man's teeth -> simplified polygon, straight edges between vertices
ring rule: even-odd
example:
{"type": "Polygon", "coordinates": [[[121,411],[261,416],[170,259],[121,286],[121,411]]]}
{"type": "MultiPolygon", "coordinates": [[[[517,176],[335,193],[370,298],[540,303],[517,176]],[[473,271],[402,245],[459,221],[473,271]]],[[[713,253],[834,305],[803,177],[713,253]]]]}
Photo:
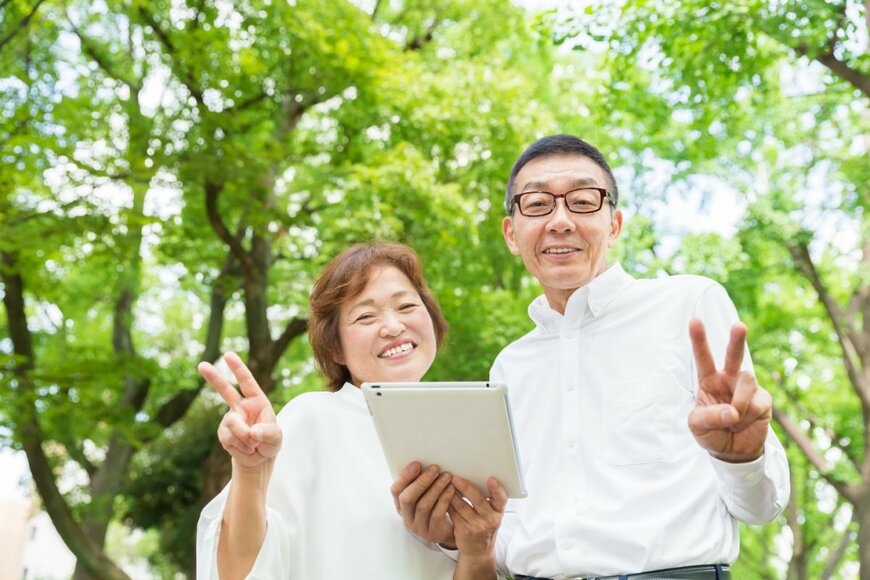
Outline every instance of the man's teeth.
{"type": "Polygon", "coordinates": [[[413,349],[413,345],[408,342],[392,348],[384,352],[379,355],[383,358],[388,358],[402,353],[407,352],[413,349]]]}
{"type": "Polygon", "coordinates": [[[574,252],[577,250],[573,248],[552,248],[544,251],[546,252],[544,253],[553,254],[561,254],[574,252]]]}

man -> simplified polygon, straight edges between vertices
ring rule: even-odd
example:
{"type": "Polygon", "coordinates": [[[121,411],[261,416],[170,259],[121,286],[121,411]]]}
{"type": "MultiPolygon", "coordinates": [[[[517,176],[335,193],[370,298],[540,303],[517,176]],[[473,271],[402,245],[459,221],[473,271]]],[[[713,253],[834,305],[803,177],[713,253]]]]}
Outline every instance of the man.
{"type": "MultiPolygon", "coordinates": [[[[744,357],[746,329],[721,285],[695,275],[636,281],[617,264],[607,267],[607,252],[617,244],[623,222],[614,175],[598,150],[576,137],[557,134],[532,143],[515,164],[508,184],[503,234],[509,248],[541,283],[544,293],[528,307],[536,328],[503,350],[492,367],[491,382],[507,383],[529,496],[509,503],[497,536],[496,558],[500,570],[520,578],[582,578],[586,577],[724,579],[739,550],[738,519],[755,525],[769,522],[783,510],[789,495],[788,470],[784,451],[770,428],[771,398],[756,382],[748,356],[744,357]]],[[[452,540],[442,492],[446,485],[435,469],[421,473],[417,465],[409,466],[391,489],[406,526],[420,536],[450,547],[452,540]]]]}

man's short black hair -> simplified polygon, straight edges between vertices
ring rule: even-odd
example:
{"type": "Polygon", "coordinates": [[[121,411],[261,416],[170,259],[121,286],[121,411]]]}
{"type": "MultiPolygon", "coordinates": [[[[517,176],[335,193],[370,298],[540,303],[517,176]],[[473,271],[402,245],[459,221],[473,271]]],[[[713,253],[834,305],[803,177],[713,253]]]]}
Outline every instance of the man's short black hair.
{"type": "Polygon", "coordinates": [[[505,209],[510,215],[511,203],[514,194],[515,182],[517,175],[525,165],[534,159],[556,155],[570,154],[588,158],[595,163],[604,171],[609,182],[606,186],[613,196],[614,206],[618,201],[618,191],[615,178],[608,164],[599,150],[590,144],[572,135],[559,134],[544,137],[531,144],[516,161],[511,171],[505,199],[505,209]]]}

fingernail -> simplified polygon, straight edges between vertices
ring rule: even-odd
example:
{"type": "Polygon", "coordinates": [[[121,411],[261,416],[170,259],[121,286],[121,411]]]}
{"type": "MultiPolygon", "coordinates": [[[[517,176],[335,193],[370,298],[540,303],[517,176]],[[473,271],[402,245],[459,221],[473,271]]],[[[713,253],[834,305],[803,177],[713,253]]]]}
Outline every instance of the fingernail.
{"type": "Polygon", "coordinates": [[[447,472],[443,472],[439,477],[441,481],[445,482],[451,479],[452,475],[451,474],[447,472]]]}

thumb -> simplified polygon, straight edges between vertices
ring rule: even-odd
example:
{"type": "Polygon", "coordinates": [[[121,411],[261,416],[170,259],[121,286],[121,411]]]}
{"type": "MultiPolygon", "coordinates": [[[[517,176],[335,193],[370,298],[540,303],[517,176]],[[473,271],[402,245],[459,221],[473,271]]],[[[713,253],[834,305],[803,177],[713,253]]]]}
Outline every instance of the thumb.
{"type": "Polygon", "coordinates": [[[697,407],[690,413],[688,422],[691,430],[695,435],[700,435],[711,431],[729,429],[739,421],[739,415],[736,409],[732,406],[728,404],[720,404],[701,407],[697,407]]]}
{"type": "Polygon", "coordinates": [[[490,505],[499,513],[503,513],[505,509],[508,499],[507,493],[501,484],[494,478],[490,478],[487,482],[487,487],[490,493],[491,498],[490,505]]]}
{"type": "Polygon", "coordinates": [[[259,423],[251,427],[251,436],[254,441],[261,445],[270,446],[279,445],[282,438],[282,434],[280,429],[276,424],[266,423],[259,423]]]}

